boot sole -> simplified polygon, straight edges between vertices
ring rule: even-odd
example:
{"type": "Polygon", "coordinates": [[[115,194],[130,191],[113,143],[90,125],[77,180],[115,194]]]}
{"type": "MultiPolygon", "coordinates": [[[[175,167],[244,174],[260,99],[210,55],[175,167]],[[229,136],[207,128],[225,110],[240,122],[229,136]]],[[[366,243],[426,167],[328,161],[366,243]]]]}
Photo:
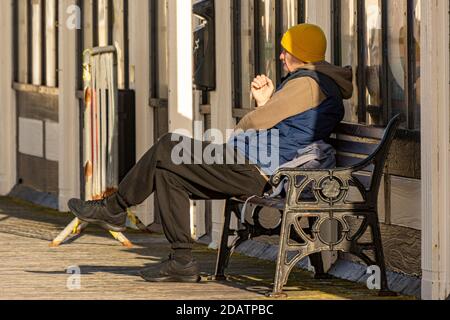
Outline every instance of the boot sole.
{"type": "Polygon", "coordinates": [[[197,275],[195,276],[171,276],[161,277],[147,278],[140,274],[140,275],[145,281],[153,283],[198,283],[201,281],[201,277],[197,275]]]}
{"type": "Polygon", "coordinates": [[[80,220],[84,222],[95,224],[109,231],[118,232],[122,232],[126,231],[126,227],[121,227],[113,225],[101,220],[82,217],[79,214],[69,203],[68,206],[72,213],[80,220]]]}

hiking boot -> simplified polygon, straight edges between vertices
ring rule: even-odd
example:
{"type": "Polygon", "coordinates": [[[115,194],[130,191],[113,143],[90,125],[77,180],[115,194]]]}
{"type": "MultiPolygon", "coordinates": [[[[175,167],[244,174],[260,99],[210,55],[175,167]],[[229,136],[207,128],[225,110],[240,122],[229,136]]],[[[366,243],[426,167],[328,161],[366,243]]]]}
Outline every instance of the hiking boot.
{"type": "Polygon", "coordinates": [[[126,226],[127,212],[112,213],[107,209],[106,204],[106,200],[88,201],[84,201],[77,199],[72,199],[68,202],[68,206],[73,214],[80,220],[86,222],[96,224],[109,231],[122,232],[126,230],[126,226]]]}
{"type": "Polygon", "coordinates": [[[150,282],[168,282],[191,283],[197,283],[201,280],[197,263],[193,260],[186,264],[183,264],[175,260],[172,255],[165,261],[160,264],[142,270],[138,273],[145,281],[150,282]]]}

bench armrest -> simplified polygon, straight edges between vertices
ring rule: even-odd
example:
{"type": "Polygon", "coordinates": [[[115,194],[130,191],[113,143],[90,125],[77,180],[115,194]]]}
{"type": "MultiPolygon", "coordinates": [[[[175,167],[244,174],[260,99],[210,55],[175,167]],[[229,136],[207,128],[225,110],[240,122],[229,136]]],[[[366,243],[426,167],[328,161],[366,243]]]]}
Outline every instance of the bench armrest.
{"type": "Polygon", "coordinates": [[[329,176],[334,174],[332,173],[338,170],[343,171],[340,169],[312,169],[290,168],[282,168],[284,169],[279,169],[270,177],[270,182],[272,186],[278,186],[282,182],[284,178],[293,179],[298,176],[304,176],[307,180],[311,176],[329,176]]]}
{"type": "Polygon", "coordinates": [[[311,209],[348,208],[356,208],[354,203],[347,202],[347,200],[351,187],[356,187],[364,200],[358,204],[374,207],[377,198],[376,194],[372,192],[363,185],[361,181],[353,176],[356,168],[318,169],[293,169],[280,169],[271,177],[270,182],[274,186],[278,186],[287,178],[287,197],[286,199],[288,207],[296,207],[304,209],[311,209]],[[305,200],[302,196],[307,194],[309,195],[314,194],[315,201],[305,200]]]}

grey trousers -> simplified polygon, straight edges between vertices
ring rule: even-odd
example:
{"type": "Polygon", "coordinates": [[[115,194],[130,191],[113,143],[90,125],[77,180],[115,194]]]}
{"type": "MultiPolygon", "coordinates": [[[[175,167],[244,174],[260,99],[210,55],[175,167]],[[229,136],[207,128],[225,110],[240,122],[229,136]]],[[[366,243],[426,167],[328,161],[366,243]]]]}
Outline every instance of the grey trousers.
{"type": "Polygon", "coordinates": [[[226,164],[225,154],[229,151],[226,145],[214,145],[171,134],[167,134],[160,139],[139,161],[130,171],[121,183],[115,196],[117,201],[127,207],[138,205],[145,201],[153,192],[160,209],[162,226],[165,234],[173,249],[187,249],[192,248],[193,242],[190,231],[190,200],[222,200],[234,197],[261,195],[269,188],[266,180],[260,173],[256,166],[251,164],[226,164]],[[216,150],[223,150],[217,154],[215,158],[222,159],[224,164],[194,164],[199,162],[198,151],[212,148],[216,150]],[[173,150],[178,145],[181,138],[190,146],[183,150],[183,159],[189,159],[188,164],[176,164],[173,160],[173,150]]]}

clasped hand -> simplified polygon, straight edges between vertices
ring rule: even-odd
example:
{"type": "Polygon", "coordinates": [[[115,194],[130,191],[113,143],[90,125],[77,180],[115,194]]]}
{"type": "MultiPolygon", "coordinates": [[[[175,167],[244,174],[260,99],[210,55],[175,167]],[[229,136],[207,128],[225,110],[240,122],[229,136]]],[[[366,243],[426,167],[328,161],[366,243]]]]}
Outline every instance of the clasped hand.
{"type": "Polygon", "coordinates": [[[275,88],[273,83],[271,79],[264,75],[258,75],[253,81],[251,85],[251,91],[253,96],[257,103],[258,108],[259,107],[264,106],[271,98],[275,90],[275,88]]]}

